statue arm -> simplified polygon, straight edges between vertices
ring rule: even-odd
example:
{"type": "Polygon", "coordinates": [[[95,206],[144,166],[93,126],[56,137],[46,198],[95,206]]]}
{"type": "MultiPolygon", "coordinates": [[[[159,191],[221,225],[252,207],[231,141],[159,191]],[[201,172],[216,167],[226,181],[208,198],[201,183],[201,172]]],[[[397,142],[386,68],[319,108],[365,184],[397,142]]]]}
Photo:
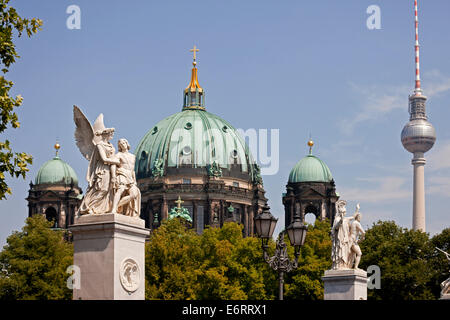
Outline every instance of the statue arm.
{"type": "Polygon", "coordinates": [[[106,155],[104,148],[99,144],[98,143],[97,148],[99,152],[99,155],[101,159],[105,164],[110,165],[119,165],[120,163],[120,161],[116,158],[108,158],[106,155]]]}
{"type": "Polygon", "coordinates": [[[357,228],[361,235],[361,237],[363,240],[365,236],[365,232],[363,228],[359,222],[357,225],[357,228]]]}
{"type": "Polygon", "coordinates": [[[136,158],[134,154],[130,154],[132,155],[133,162],[132,160],[132,168],[131,168],[133,180],[135,184],[137,183],[136,178],[134,167],[135,167],[135,160],[136,158]]]}

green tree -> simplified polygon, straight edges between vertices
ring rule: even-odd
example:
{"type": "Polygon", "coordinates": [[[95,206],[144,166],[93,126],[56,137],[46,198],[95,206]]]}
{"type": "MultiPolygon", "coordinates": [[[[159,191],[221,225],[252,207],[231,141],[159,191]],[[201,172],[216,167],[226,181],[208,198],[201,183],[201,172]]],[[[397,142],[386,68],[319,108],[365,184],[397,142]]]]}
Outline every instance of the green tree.
{"type": "MultiPolygon", "coordinates": [[[[10,96],[10,91],[13,86],[13,82],[6,79],[4,76],[9,70],[10,66],[19,58],[13,39],[15,31],[20,38],[24,30],[29,38],[40,29],[42,25],[42,21],[36,18],[28,19],[20,17],[15,9],[8,5],[9,0],[0,0],[0,57],[3,75],[0,75],[0,113],[1,117],[0,124],[0,133],[4,132],[9,126],[17,129],[20,125],[15,109],[22,104],[23,99],[19,94],[15,98],[10,96]]],[[[6,194],[11,194],[11,190],[5,180],[5,173],[9,173],[10,176],[17,178],[21,175],[24,179],[28,170],[27,165],[32,163],[32,157],[24,152],[13,152],[11,145],[9,140],[0,141],[0,199],[4,199],[6,194]]]]}
{"type": "MultiPolygon", "coordinates": [[[[307,300],[323,300],[323,281],[321,280],[325,271],[331,268],[331,249],[330,226],[329,220],[322,220],[316,219],[314,225],[308,225],[308,231],[306,237],[304,246],[301,248],[298,263],[298,268],[290,272],[286,277],[285,290],[284,299],[307,300]]],[[[286,237],[285,242],[288,243],[288,252],[293,256],[294,249],[290,245],[288,238],[286,237]]]]}
{"type": "Polygon", "coordinates": [[[434,235],[431,240],[432,246],[434,250],[431,255],[430,259],[430,263],[432,267],[433,274],[429,285],[436,299],[440,298],[440,290],[441,292],[440,284],[445,280],[450,277],[450,266],[448,260],[443,253],[435,249],[436,247],[450,254],[450,228],[446,228],[439,234],[434,235]]]}
{"type": "Polygon", "coordinates": [[[274,299],[276,277],[263,260],[259,240],[251,237],[246,238],[242,237],[242,226],[235,223],[227,223],[221,228],[206,228],[201,236],[189,229],[177,218],[163,222],[161,227],[155,230],[146,246],[146,299],[223,299],[274,299]]]}
{"type": "Polygon", "coordinates": [[[21,232],[15,231],[12,235],[7,238],[7,244],[0,253],[0,299],[18,300],[27,299],[50,299],[54,300],[59,299],[72,299],[72,291],[67,288],[66,281],[69,275],[66,272],[67,267],[73,263],[73,245],[63,240],[63,231],[53,230],[49,227],[53,224],[47,221],[43,215],[36,215],[30,218],[27,218],[26,223],[21,232]]]}
{"type": "Polygon", "coordinates": [[[436,299],[430,284],[434,276],[433,264],[430,259],[433,254],[434,249],[427,233],[422,232],[399,227],[392,221],[379,221],[372,226],[366,233],[366,237],[360,244],[363,253],[361,261],[361,268],[365,269],[370,265],[378,265],[381,270],[381,289],[368,290],[368,299],[387,300],[413,300],[436,299]]]}

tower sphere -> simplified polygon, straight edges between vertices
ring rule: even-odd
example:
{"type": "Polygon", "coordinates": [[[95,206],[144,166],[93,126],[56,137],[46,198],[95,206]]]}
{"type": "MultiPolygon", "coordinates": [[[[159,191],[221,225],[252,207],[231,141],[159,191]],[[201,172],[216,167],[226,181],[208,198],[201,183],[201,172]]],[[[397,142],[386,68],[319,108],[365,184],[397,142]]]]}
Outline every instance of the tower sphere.
{"type": "Polygon", "coordinates": [[[431,123],[426,120],[422,119],[416,119],[408,122],[404,127],[401,133],[401,141],[403,145],[406,150],[412,153],[424,153],[430,150],[433,146],[435,142],[436,138],[436,133],[434,128],[431,123]]]}

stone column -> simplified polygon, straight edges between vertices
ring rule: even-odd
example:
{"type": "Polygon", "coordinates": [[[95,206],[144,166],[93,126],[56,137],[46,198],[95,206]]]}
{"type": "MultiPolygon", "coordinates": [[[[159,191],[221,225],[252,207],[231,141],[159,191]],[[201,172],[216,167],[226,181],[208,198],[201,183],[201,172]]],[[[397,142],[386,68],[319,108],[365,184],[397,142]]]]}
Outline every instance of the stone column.
{"type": "Polygon", "coordinates": [[[324,285],[324,300],[367,300],[367,272],[360,269],[345,269],[341,270],[327,270],[322,278],[324,285]]]}
{"type": "Polygon", "coordinates": [[[425,200],[424,177],[424,166],[426,162],[425,158],[423,157],[423,153],[415,153],[412,162],[413,167],[414,165],[413,186],[413,230],[420,230],[425,232],[425,200]]]}
{"type": "Polygon", "coordinates": [[[80,286],[73,289],[73,300],[145,300],[145,239],[149,234],[149,230],[145,228],[145,221],[139,218],[134,218],[118,214],[112,214],[86,215],[76,218],[74,224],[69,227],[73,234],[74,252],[74,265],[79,268],[80,286]]]}
{"type": "Polygon", "coordinates": [[[247,205],[243,205],[243,207],[244,213],[243,211],[244,217],[244,233],[246,237],[249,236],[249,222],[248,207],[247,205]]]}
{"type": "Polygon", "coordinates": [[[168,218],[168,206],[167,199],[164,199],[161,205],[160,221],[167,220],[168,218]]]}
{"type": "Polygon", "coordinates": [[[198,218],[197,213],[197,207],[195,201],[192,201],[192,226],[195,231],[198,232],[197,227],[197,222],[198,218]]]}
{"type": "Polygon", "coordinates": [[[254,235],[254,208],[255,207],[251,206],[249,208],[249,235],[252,236],[254,235]]]}
{"type": "Polygon", "coordinates": [[[326,205],[324,200],[322,200],[320,207],[321,213],[321,215],[320,213],[321,218],[320,220],[322,221],[326,219],[326,205]]]}

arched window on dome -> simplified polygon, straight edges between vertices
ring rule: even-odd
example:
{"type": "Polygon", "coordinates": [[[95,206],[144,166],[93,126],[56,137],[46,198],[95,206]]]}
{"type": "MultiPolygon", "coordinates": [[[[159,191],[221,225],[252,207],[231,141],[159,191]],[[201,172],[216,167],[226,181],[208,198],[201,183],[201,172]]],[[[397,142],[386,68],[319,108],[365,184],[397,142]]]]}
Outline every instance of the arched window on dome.
{"type": "Polygon", "coordinates": [[[309,205],[305,208],[304,217],[304,221],[307,223],[314,225],[316,219],[319,212],[317,207],[313,205],[309,205]]]}
{"type": "Polygon", "coordinates": [[[180,166],[190,166],[192,163],[192,151],[190,147],[191,146],[187,146],[183,147],[181,152],[180,153],[179,158],[179,162],[180,166]]]}
{"type": "Polygon", "coordinates": [[[241,163],[241,159],[240,159],[238,151],[234,149],[234,150],[231,151],[229,157],[229,164],[234,165],[240,165],[241,163]]]}
{"type": "Polygon", "coordinates": [[[54,207],[50,206],[45,211],[45,216],[48,221],[53,222],[52,228],[57,228],[58,226],[58,217],[56,209],[54,207]]]}

